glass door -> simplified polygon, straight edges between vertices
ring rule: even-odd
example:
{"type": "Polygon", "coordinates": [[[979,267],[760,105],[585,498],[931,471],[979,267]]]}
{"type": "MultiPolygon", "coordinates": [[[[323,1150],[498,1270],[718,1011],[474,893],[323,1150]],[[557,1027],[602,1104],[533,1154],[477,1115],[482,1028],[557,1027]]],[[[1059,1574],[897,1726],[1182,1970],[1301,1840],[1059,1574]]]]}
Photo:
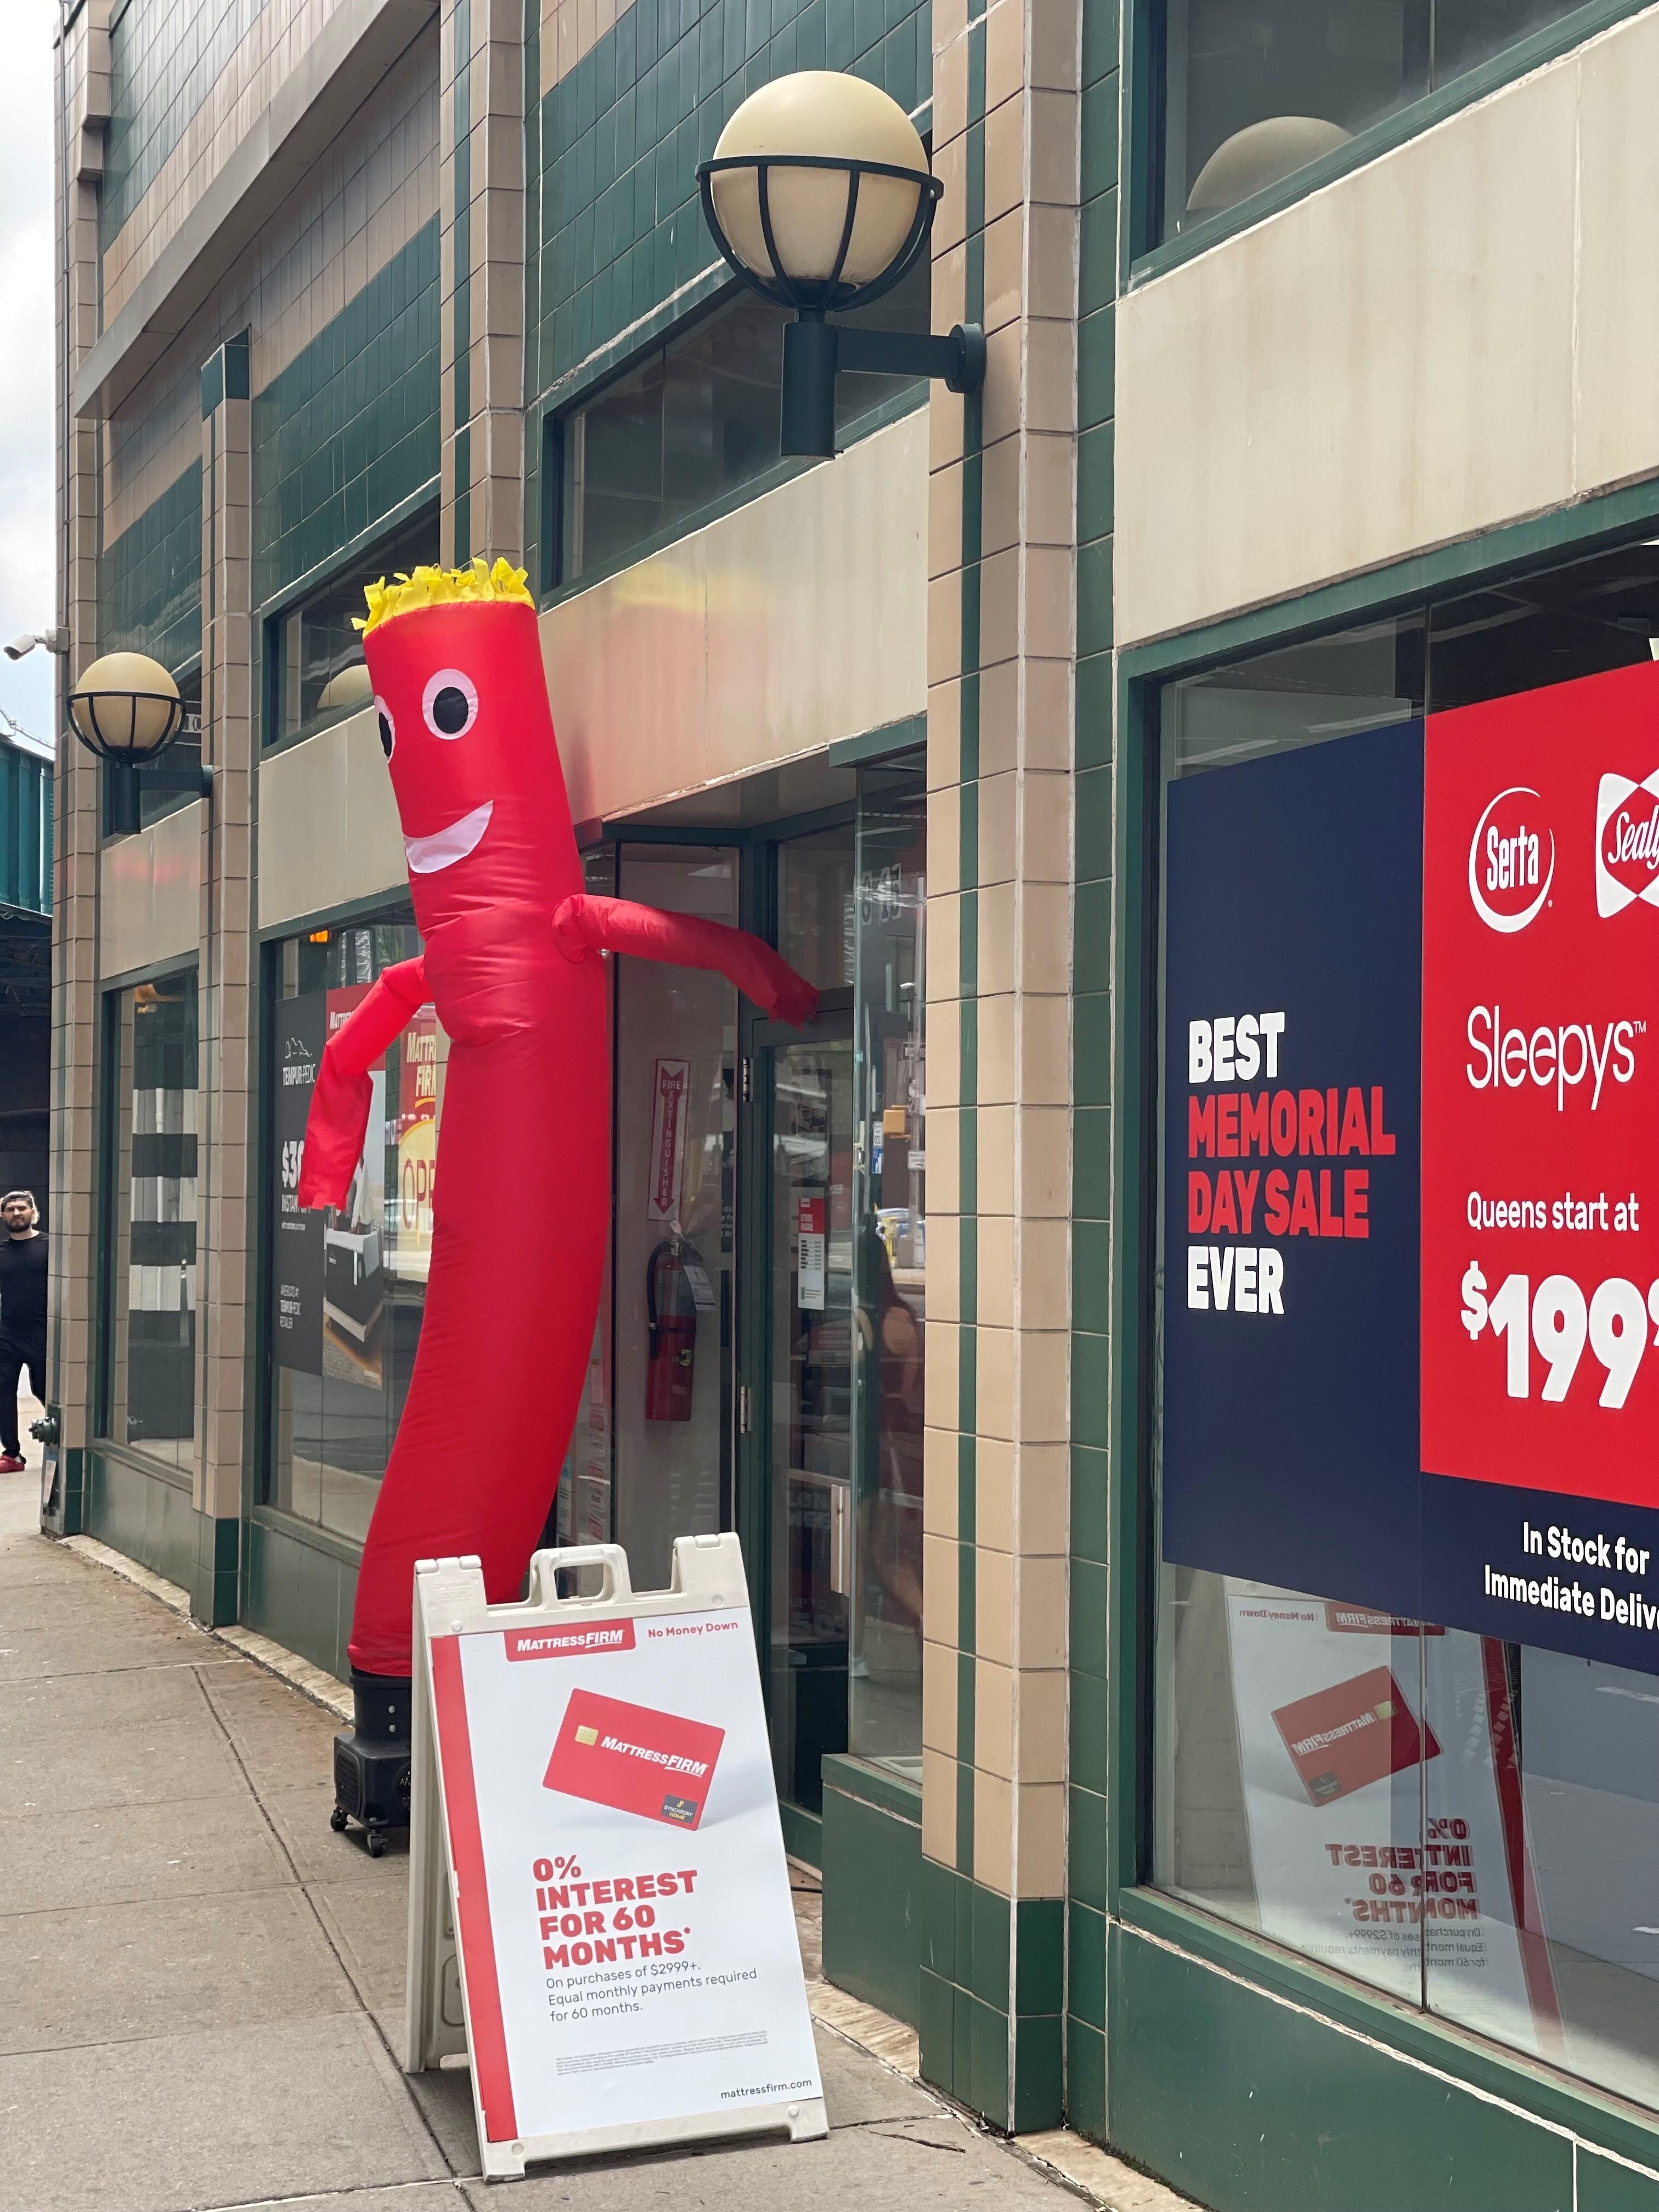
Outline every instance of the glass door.
{"type": "Polygon", "coordinates": [[[769,1482],[770,1576],[769,1717],[780,1796],[812,1814],[822,1809],[822,1757],[848,1746],[848,1667],[854,1566],[853,1368],[854,1310],[854,1057],[850,1019],[830,1018],[807,1038],[767,1045],[756,1057],[769,1123],[769,1482]]]}

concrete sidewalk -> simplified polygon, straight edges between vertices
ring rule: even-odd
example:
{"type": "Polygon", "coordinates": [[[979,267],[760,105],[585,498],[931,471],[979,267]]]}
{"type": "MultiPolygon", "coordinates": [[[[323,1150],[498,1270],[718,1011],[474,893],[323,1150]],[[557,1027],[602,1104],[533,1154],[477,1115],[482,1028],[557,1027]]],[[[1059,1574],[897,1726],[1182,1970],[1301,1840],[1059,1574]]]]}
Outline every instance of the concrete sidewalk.
{"type": "MultiPolygon", "coordinates": [[[[379,1863],[329,1829],[331,1717],[299,1692],[130,1583],[36,1533],[38,1477],[0,1477],[0,2212],[536,2212],[558,2205],[607,2212],[774,2206],[792,2199],[880,2209],[970,2203],[986,2212],[1078,2199],[1030,2157],[974,2129],[914,2081],[914,2038],[818,1981],[815,2009],[891,2052],[891,2065],[820,2019],[817,2034],[832,2132],[822,2145],[768,2144],[593,2163],[486,2191],[478,2167],[467,2076],[453,2072],[410,2080],[400,2072],[407,1859],[400,1846],[379,1863]]],[[[1131,2212],[1179,2201],[1114,2161],[1100,2160],[1090,2194],[1131,2212]]],[[[810,1955],[814,1899],[801,1898],[810,1955]]]]}

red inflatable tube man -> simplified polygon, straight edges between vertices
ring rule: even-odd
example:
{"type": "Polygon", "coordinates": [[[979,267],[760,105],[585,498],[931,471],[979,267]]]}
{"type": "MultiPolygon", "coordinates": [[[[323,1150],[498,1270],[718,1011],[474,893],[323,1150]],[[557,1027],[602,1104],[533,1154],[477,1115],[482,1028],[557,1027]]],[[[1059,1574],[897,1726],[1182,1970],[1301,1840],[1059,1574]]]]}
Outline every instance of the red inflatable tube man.
{"type": "Polygon", "coordinates": [[[404,840],[422,955],[386,969],[326,1045],[310,1109],[298,1194],[301,1206],[343,1206],[365,1139],[373,1068],[417,1008],[431,1000],[451,1042],[440,1135],[427,1297],[410,1386],[364,1546],[349,1650],[355,1677],[410,1674],[412,1570],[417,1559],[477,1553],[491,1602],[514,1600],[547,1515],[591,1352],[610,1217],[610,1072],[603,951],[719,970],[767,1012],[799,1025],[816,1012],[817,993],[772,950],[746,932],[586,893],[546,690],[536,617],[521,572],[478,561],[460,573],[422,568],[398,585],[370,586],[364,648],[404,840]]]}

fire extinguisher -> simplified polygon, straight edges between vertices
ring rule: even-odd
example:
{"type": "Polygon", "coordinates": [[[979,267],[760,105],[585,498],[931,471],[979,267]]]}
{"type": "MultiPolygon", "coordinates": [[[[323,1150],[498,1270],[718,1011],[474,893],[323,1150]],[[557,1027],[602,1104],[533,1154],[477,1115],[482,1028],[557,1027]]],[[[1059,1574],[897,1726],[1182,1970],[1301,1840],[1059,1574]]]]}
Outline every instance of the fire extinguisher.
{"type": "Polygon", "coordinates": [[[701,1267],[701,1257],[692,1247],[678,1239],[666,1239],[654,1246],[647,1262],[646,1297],[648,1332],[644,1414],[648,1421],[686,1421],[691,1419],[697,1310],[687,1262],[701,1267]]]}

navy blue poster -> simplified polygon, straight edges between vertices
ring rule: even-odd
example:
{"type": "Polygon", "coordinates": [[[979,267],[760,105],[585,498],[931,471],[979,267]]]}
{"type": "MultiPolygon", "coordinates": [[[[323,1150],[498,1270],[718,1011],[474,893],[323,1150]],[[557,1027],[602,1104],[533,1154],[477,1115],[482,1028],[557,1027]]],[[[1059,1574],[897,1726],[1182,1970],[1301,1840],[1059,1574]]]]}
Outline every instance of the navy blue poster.
{"type": "Polygon", "coordinates": [[[1424,739],[1418,720],[1177,781],[1168,789],[1162,1467],[1164,1548],[1166,1559],[1419,1617],[1419,1086],[1424,739]]]}

